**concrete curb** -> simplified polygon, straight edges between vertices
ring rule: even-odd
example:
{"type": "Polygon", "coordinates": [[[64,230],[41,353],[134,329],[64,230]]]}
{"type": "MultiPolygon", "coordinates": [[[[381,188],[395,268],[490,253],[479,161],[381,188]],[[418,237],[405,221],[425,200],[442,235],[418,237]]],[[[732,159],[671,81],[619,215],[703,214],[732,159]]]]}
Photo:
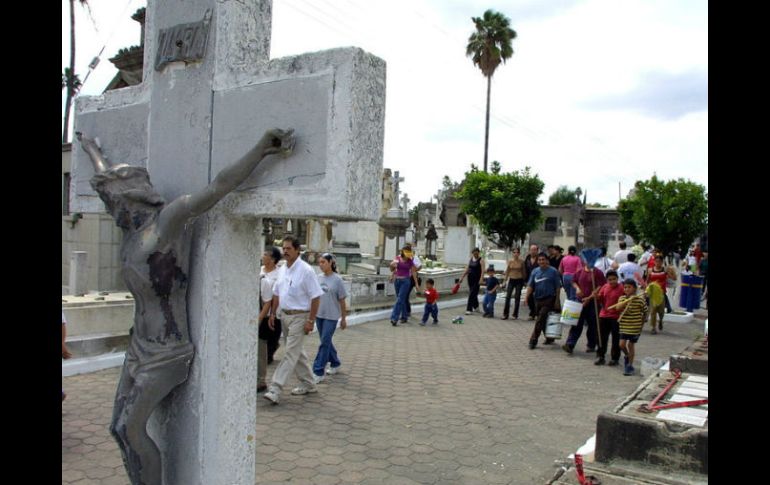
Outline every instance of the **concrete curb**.
{"type": "MultiPolygon", "coordinates": [[[[66,377],[81,374],[89,373],[113,367],[118,367],[123,364],[125,357],[125,352],[114,352],[90,357],[72,359],[62,362],[62,376],[66,377]]],[[[366,312],[350,315],[347,320],[349,325],[356,325],[379,320],[385,320],[389,318],[392,309],[385,309],[374,311],[366,312]]],[[[439,309],[445,309],[464,306],[468,300],[464,298],[439,302],[439,309]]],[[[420,303],[413,303],[413,307],[418,307],[420,303]]]]}
{"type": "Polygon", "coordinates": [[[67,360],[62,363],[62,376],[66,377],[81,374],[89,373],[113,367],[117,367],[122,365],[125,359],[125,352],[116,352],[90,357],[67,360]]]}

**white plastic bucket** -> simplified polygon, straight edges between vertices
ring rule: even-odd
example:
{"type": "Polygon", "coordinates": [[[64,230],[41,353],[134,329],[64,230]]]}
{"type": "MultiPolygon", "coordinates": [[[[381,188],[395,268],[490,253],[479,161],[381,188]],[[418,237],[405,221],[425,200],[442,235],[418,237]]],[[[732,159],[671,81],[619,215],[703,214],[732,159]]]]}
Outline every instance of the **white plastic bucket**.
{"type": "Polygon", "coordinates": [[[688,323],[692,321],[694,316],[693,312],[679,311],[675,311],[677,312],[666,313],[664,317],[664,322],[669,323],[688,323]]]}
{"type": "Polygon", "coordinates": [[[577,325],[583,306],[581,303],[570,300],[566,300],[563,305],[560,322],[565,325],[573,326],[577,325]]]}
{"type": "Polygon", "coordinates": [[[557,312],[550,312],[546,323],[545,336],[548,338],[560,339],[562,335],[562,328],[563,326],[560,320],[560,314],[557,312]]]}

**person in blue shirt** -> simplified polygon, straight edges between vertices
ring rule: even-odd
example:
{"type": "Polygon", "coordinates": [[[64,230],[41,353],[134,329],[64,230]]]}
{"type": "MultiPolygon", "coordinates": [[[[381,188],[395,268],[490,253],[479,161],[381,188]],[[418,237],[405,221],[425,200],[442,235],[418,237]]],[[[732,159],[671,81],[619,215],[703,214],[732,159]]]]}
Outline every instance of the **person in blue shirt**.
{"type": "MultiPolygon", "coordinates": [[[[549,312],[557,311],[561,308],[559,297],[560,290],[562,286],[561,278],[559,272],[549,264],[548,257],[545,253],[540,252],[537,259],[538,267],[533,270],[529,278],[526,297],[528,299],[532,295],[534,296],[537,318],[529,343],[529,348],[534,350],[541,332],[544,332],[549,312]]],[[[546,337],[544,344],[549,344],[553,343],[555,339],[546,337]]]]}

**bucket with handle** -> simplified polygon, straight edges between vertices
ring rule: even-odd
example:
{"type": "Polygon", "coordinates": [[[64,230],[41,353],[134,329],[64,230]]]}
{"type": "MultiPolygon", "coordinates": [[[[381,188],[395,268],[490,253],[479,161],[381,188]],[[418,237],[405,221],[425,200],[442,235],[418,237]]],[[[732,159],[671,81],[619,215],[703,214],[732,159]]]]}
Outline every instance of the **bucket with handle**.
{"type": "Polygon", "coordinates": [[[559,312],[550,312],[546,323],[545,336],[548,338],[559,339],[562,335],[562,329],[561,316],[559,312]]]}
{"type": "Polygon", "coordinates": [[[583,306],[581,303],[574,301],[570,300],[566,300],[563,305],[563,308],[561,313],[560,322],[565,325],[575,326],[578,322],[583,306]]]}

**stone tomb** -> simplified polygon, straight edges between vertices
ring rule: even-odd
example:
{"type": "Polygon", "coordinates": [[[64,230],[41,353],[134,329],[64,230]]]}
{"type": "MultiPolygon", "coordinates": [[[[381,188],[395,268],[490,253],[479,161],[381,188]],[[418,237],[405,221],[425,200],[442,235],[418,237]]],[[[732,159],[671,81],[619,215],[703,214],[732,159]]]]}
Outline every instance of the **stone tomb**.
{"type": "MultiPolygon", "coordinates": [[[[673,372],[661,371],[652,376],[621,404],[614,409],[603,412],[598,416],[595,455],[596,462],[590,465],[600,470],[605,469],[622,470],[652,476],[675,478],[685,476],[687,483],[707,482],[708,468],[708,405],[664,409],[644,413],[642,406],[652,401],[672,380],[673,372]]],[[[708,398],[708,376],[682,373],[680,378],[658,403],[662,405],[708,398]]]]}
{"type": "MultiPolygon", "coordinates": [[[[98,139],[109,162],[147,167],[155,188],[167,201],[205,188],[222,168],[244,155],[268,128],[294,128],[297,142],[291,158],[268,157],[237,192],[229,195],[194,223],[188,293],[189,332],[196,351],[187,381],[175,389],[156,410],[147,429],[162,451],[165,484],[247,484],[255,482],[256,351],[259,255],[263,246],[261,217],[331,217],[339,220],[376,219],[379,215],[385,96],[385,62],[357,48],[337,49],[269,61],[271,1],[221,2],[213,0],[148,0],[143,84],[76,100],[75,130],[98,139]]],[[[73,145],[72,211],[99,212],[104,208],[88,183],[94,171],[85,151],[73,145]]]]}

